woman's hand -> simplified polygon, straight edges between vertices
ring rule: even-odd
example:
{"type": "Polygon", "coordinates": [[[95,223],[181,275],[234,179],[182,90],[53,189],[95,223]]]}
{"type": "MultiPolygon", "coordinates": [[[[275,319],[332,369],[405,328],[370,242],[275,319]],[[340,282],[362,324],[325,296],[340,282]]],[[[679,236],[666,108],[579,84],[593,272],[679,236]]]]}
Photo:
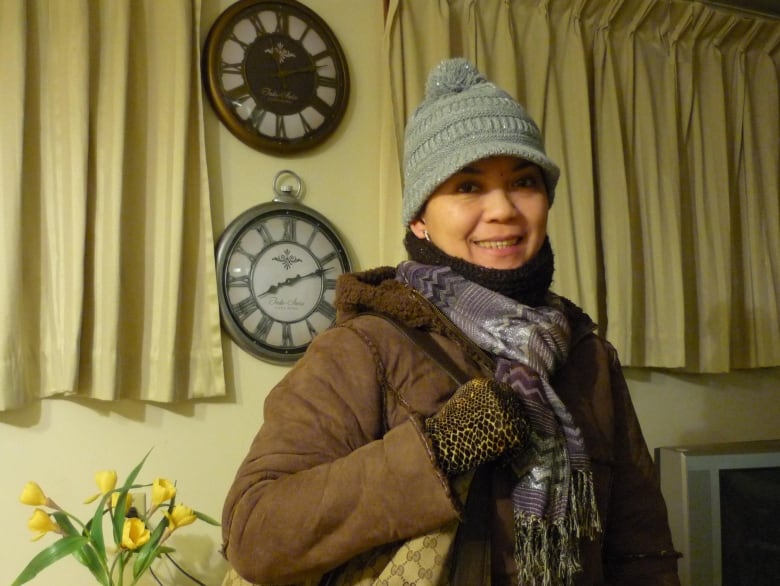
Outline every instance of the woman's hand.
{"type": "Polygon", "coordinates": [[[526,442],[529,431],[521,403],[508,386],[492,379],[475,378],[460,386],[440,411],[425,421],[425,429],[432,441],[439,464],[447,474],[458,474],[495,459],[508,451],[518,451],[526,442]]]}

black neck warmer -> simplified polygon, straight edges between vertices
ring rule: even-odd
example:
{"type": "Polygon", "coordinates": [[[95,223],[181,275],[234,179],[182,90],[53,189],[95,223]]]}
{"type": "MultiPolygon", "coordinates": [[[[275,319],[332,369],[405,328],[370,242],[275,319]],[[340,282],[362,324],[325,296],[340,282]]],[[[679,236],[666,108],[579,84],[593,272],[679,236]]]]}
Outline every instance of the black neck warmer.
{"type": "Polygon", "coordinates": [[[543,306],[552,281],[554,270],[554,257],[548,236],[537,255],[517,269],[492,269],[479,266],[459,258],[453,257],[443,252],[431,242],[424,239],[417,238],[411,231],[407,231],[404,241],[404,245],[411,260],[429,265],[448,266],[465,278],[486,288],[529,306],[534,307],[543,306]]]}

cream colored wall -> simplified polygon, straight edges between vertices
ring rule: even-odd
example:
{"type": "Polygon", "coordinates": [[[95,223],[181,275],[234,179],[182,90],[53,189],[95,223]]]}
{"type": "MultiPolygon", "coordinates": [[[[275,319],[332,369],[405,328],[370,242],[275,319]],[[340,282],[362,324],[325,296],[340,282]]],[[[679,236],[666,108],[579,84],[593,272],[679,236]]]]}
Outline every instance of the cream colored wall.
{"type": "Polygon", "coordinates": [[[780,368],[774,368],[717,375],[678,375],[667,372],[633,369],[625,369],[626,376],[647,443],[651,450],[659,446],[746,441],[765,439],[780,439],[780,368]]]}
{"type": "MultiPolygon", "coordinates": [[[[32,510],[16,502],[22,486],[28,480],[37,480],[54,499],[83,515],[89,510],[79,503],[93,491],[93,472],[114,467],[124,476],[149,448],[154,449],[140,478],[147,481],[161,475],[178,481],[181,501],[218,517],[228,484],[262,418],[261,411],[266,393],[287,369],[259,362],[225,340],[226,374],[230,395],[227,399],[169,407],[127,402],[104,404],[74,400],[47,400],[15,412],[0,413],[0,508],[4,525],[0,537],[0,583],[8,585],[31,557],[52,538],[32,544],[25,524],[32,510]]],[[[352,77],[352,93],[346,118],[335,136],[314,153],[287,158],[273,157],[253,151],[232,137],[219,123],[207,105],[206,117],[212,184],[216,205],[214,223],[217,236],[229,221],[250,206],[270,199],[272,178],[280,169],[292,169],[302,177],[307,187],[306,203],[328,216],[346,237],[359,269],[379,264],[377,181],[381,23],[380,0],[304,0],[330,23],[346,51],[352,77]]],[[[628,371],[630,386],[650,446],[777,437],[780,418],[780,368],[752,373],[705,377],[677,376],[656,372],[628,371]]],[[[219,531],[200,523],[183,529],[173,540],[188,567],[210,585],[217,585],[225,567],[218,553],[219,531]]],[[[31,583],[56,586],[87,583],[87,571],[68,559],[38,577],[31,583]]],[[[204,0],[204,29],[231,0],[204,0]]],[[[163,575],[165,584],[188,584],[163,575]]]]}
{"type": "MultiPolygon", "coordinates": [[[[4,530],[0,532],[0,584],[10,584],[31,557],[52,540],[50,536],[33,545],[25,523],[33,510],[18,503],[18,496],[25,481],[36,480],[58,502],[85,516],[89,509],[80,503],[95,490],[93,476],[96,471],[114,467],[124,476],[150,447],[154,449],[140,478],[150,480],[159,475],[178,481],[181,501],[219,518],[226,490],[245,451],[261,421],[264,396],[287,369],[259,362],[225,340],[226,372],[230,397],[222,400],[167,407],[128,402],[107,405],[69,400],[48,400],[12,413],[0,413],[0,507],[4,530]]],[[[380,0],[303,0],[329,23],[345,50],[351,73],[351,97],[346,117],[334,136],[315,152],[292,157],[275,157],[257,152],[234,138],[219,122],[206,104],[207,154],[212,177],[215,234],[243,210],[273,198],[272,181],[278,170],[291,169],[300,175],[306,186],[304,203],[327,215],[345,237],[357,266],[366,267],[379,263],[377,184],[379,116],[379,66],[382,31],[382,9],[380,0]]],[[[190,568],[208,585],[218,585],[225,568],[219,553],[220,539],[219,530],[200,523],[182,529],[172,540],[190,568]]],[[[58,586],[88,583],[89,572],[71,560],[64,560],[35,579],[32,584],[58,586]]],[[[204,32],[231,0],[204,0],[204,32]]],[[[165,576],[162,583],[188,585],[193,583],[165,576]]]]}

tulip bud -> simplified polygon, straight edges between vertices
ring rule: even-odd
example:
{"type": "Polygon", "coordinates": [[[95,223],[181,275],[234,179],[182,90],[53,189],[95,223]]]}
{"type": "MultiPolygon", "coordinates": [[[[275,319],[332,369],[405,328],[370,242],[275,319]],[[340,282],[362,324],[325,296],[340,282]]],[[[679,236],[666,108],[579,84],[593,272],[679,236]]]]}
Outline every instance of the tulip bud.
{"type": "Polygon", "coordinates": [[[61,529],[57,523],[53,521],[49,514],[41,509],[36,509],[31,517],[28,521],[28,528],[34,532],[38,532],[38,535],[33,537],[33,541],[36,541],[43,537],[46,533],[51,532],[62,533],[61,529]]]}
{"type": "Polygon", "coordinates": [[[31,481],[31,482],[26,483],[20,496],[20,501],[24,504],[32,506],[47,506],[47,498],[40,486],[36,483],[31,481]]]}
{"type": "Polygon", "coordinates": [[[178,528],[195,522],[197,518],[192,509],[183,505],[176,505],[170,513],[166,512],[164,513],[169,522],[169,527],[171,531],[178,528]]]}
{"type": "Polygon", "coordinates": [[[168,480],[162,478],[158,478],[154,480],[152,487],[151,496],[153,506],[158,506],[162,503],[172,499],[176,494],[176,486],[168,480]]]}
{"type": "Polygon", "coordinates": [[[113,470],[102,471],[95,474],[95,480],[102,494],[104,495],[114,490],[117,480],[117,472],[113,470]]]}

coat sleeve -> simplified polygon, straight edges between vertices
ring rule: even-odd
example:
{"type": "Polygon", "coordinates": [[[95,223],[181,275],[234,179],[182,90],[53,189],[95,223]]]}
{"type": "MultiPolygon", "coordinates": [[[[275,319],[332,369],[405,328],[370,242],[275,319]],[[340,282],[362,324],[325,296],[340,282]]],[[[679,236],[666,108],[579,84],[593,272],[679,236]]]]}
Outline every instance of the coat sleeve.
{"type": "Polygon", "coordinates": [[[611,360],[610,370],[614,412],[614,457],[611,496],[604,538],[604,558],[606,583],[618,586],[679,586],[677,567],[678,554],[672,544],[665,502],[661,494],[655,466],[649,452],[615,351],[610,346],[611,360]]]}
{"type": "Polygon", "coordinates": [[[385,422],[386,379],[381,375],[382,367],[368,343],[349,328],[337,327],[320,334],[313,342],[305,355],[270,393],[264,405],[264,421],[236,475],[227,496],[223,512],[224,553],[238,573],[253,583],[288,583],[319,576],[364,551],[438,528],[458,517],[458,507],[450,494],[448,483],[434,463],[429,444],[421,430],[419,417],[411,414],[389,430],[385,422]]]}

